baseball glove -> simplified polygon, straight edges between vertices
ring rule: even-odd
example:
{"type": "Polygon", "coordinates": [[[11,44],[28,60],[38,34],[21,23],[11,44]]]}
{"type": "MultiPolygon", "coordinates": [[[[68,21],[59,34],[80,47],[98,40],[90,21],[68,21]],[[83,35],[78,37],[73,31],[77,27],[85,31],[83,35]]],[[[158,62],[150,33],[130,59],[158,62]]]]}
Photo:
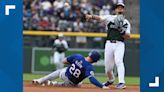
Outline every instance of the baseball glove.
{"type": "Polygon", "coordinates": [[[114,20],[115,26],[118,28],[122,28],[123,26],[123,25],[125,18],[123,15],[117,15],[117,16],[114,20]]]}
{"type": "Polygon", "coordinates": [[[125,33],[126,28],[123,26],[125,26],[124,23],[125,17],[122,15],[117,15],[117,16],[114,20],[115,26],[118,30],[120,33],[120,34],[124,35],[125,33]]]}
{"type": "Polygon", "coordinates": [[[66,51],[66,49],[63,44],[59,44],[61,45],[56,45],[56,52],[57,50],[60,54],[61,53],[66,51]]]}

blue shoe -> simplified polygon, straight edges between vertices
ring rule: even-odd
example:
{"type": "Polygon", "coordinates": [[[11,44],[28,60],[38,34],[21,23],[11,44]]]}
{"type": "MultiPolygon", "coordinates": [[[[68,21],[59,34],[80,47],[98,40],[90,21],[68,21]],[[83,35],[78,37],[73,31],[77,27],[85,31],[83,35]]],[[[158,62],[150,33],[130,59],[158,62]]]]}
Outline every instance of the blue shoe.
{"type": "Polygon", "coordinates": [[[120,83],[115,87],[118,89],[125,89],[126,87],[125,83],[120,83]]]}
{"type": "Polygon", "coordinates": [[[111,81],[105,81],[107,82],[103,83],[104,86],[108,86],[113,84],[114,82],[115,81],[109,82],[111,81]]]}

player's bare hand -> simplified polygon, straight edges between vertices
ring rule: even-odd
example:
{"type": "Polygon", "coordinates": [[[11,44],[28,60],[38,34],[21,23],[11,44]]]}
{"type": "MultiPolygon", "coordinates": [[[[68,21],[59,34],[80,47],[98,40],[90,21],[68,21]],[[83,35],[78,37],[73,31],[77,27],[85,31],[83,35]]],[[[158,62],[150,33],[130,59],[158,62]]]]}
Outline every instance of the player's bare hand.
{"type": "Polygon", "coordinates": [[[87,21],[90,21],[88,20],[92,19],[92,15],[87,15],[85,16],[87,21]]]}
{"type": "Polygon", "coordinates": [[[102,89],[105,90],[109,89],[109,87],[105,86],[103,86],[102,89]]]}

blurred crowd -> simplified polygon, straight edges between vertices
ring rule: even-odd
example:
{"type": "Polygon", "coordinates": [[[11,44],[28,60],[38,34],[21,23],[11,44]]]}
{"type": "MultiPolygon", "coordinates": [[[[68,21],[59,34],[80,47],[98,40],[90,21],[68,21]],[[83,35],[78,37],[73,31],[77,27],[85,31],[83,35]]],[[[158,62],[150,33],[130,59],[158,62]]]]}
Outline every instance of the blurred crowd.
{"type": "Polygon", "coordinates": [[[95,22],[97,21],[92,21],[92,23],[89,23],[83,20],[82,18],[83,14],[88,14],[105,15],[112,14],[113,12],[113,7],[115,3],[119,2],[123,2],[123,0],[24,0],[23,12],[24,14],[23,18],[24,26],[24,30],[36,30],[55,31],[75,32],[84,32],[82,31],[89,32],[105,32],[105,28],[103,24],[99,23],[95,22]],[[67,2],[71,5],[70,6],[66,6],[65,3],[66,2],[67,2]]]}

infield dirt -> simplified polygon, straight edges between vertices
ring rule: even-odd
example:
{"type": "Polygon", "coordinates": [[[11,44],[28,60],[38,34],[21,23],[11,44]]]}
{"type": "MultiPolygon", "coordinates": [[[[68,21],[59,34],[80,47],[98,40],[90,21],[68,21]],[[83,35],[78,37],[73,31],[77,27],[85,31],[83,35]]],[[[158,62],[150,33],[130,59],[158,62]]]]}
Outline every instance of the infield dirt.
{"type": "Polygon", "coordinates": [[[66,87],[55,87],[43,86],[31,84],[33,83],[30,81],[26,81],[22,84],[24,84],[23,90],[25,90],[22,92],[140,92],[140,90],[139,86],[134,86],[130,85],[132,86],[127,86],[127,88],[122,90],[116,89],[114,85],[113,86],[109,86],[111,87],[107,90],[103,90],[98,88],[91,84],[83,84],[82,87],[78,88],[66,87]]]}

